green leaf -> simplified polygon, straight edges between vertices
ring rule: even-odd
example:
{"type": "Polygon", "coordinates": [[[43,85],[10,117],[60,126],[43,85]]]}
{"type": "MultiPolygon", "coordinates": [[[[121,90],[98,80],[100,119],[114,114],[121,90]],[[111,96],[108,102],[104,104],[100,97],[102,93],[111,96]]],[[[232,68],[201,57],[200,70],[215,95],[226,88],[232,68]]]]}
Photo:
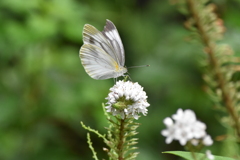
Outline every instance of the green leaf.
{"type": "MultiPolygon", "coordinates": [[[[165,152],[162,153],[166,153],[175,155],[179,156],[188,160],[195,160],[192,156],[191,152],[177,151],[169,151],[165,152]]],[[[205,154],[201,153],[194,153],[196,157],[197,160],[208,160],[210,159],[206,158],[205,154]]],[[[214,160],[234,160],[236,159],[220,156],[215,156],[214,154],[214,160]]]]}

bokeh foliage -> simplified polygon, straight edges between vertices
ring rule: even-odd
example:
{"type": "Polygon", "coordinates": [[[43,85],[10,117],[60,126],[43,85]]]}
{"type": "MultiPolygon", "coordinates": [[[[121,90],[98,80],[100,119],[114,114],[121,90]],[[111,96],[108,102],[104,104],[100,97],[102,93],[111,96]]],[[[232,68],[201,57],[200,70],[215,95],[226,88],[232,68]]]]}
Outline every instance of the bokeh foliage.
{"type": "MultiPolygon", "coordinates": [[[[139,119],[141,125],[138,130],[140,160],[172,159],[172,157],[165,157],[161,152],[169,150],[183,150],[177,142],[167,146],[159,132],[164,128],[162,121],[165,117],[172,115],[179,108],[189,108],[195,111],[199,119],[207,124],[209,134],[213,137],[225,134],[227,132],[217,120],[219,115],[212,108],[212,104],[204,91],[204,85],[198,60],[203,52],[198,44],[188,42],[188,32],[182,25],[186,18],[179,14],[174,6],[170,5],[169,1],[161,1],[153,0],[147,1],[139,0],[135,1],[85,0],[70,0],[66,1],[46,0],[21,1],[17,0],[0,0],[0,145],[0,159],[13,160],[17,159],[28,160],[56,159],[60,160],[91,159],[91,152],[86,141],[86,132],[79,123],[80,121],[104,133],[107,122],[104,117],[101,105],[108,93],[109,88],[113,86],[113,80],[95,81],[88,76],[81,65],[78,55],[79,49],[82,44],[82,29],[84,24],[89,23],[102,31],[106,18],[114,22],[118,29],[124,45],[126,54],[126,66],[149,64],[150,67],[129,70],[132,80],[140,83],[149,96],[148,101],[151,105],[147,116],[139,119]]],[[[217,13],[224,21],[227,31],[223,41],[231,45],[235,52],[235,56],[240,54],[239,40],[240,30],[239,25],[240,1],[214,0],[218,7],[217,13]]],[[[225,143],[215,142],[211,149],[213,154],[224,155],[227,146],[231,148],[231,142],[225,143]]],[[[104,145],[98,137],[92,135],[92,140],[99,157],[106,157],[102,150],[104,145]]]]}

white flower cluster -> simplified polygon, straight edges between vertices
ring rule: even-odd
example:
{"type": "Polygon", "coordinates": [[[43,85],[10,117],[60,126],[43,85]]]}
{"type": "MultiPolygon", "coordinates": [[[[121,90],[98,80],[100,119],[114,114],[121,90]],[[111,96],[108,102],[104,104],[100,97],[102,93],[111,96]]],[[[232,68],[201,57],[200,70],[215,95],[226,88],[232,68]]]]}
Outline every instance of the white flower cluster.
{"type": "Polygon", "coordinates": [[[114,116],[116,115],[120,115],[122,119],[127,118],[132,118],[138,119],[139,117],[139,113],[141,113],[146,116],[148,110],[146,109],[151,105],[147,102],[147,98],[146,93],[143,89],[138,83],[134,83],[129,81],[125,82],[123,81],[119,81],[111,88],[110,89],[110,93],[109,93],[107,98],[106,99],[108,100],[107,104],[106,108],[105,106],[107,112],[111,112],[114,116]]]}
{"type": "Polygon", "coordinates": [[[166,143],[168,144],[172,142],[174,140],[178,140],[182,146],[186,145],[187,142],[190,141],[192,145],[196,146],[201,142],[203,145],[208,146],[212,145],[213,141],[209,135],[208,136],[205,130],[206,130],[206,125],[202,122],[198,121],[194,112],[193,111],[188,109],[184,111],[182,109],[178,109],[176,114],[172,115],[172,119],[169,117],[165,118],[163,122],[166,125],[167,129],[162,130],[161,134],[166,137],[166,143]]]}

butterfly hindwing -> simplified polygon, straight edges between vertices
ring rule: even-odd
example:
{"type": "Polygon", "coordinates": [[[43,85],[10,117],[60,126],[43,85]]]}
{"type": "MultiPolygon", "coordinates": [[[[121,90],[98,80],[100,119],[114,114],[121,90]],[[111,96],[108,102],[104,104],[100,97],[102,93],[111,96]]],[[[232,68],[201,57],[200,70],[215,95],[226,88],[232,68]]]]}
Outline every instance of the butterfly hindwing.
{"type": "Polygon", "coordinates": [[[89,75],[91,77],[94,79],[104,79],[113,78],[113,76],[115,73],[115,67],[117,64],[115,60],[102,49],[100,47],[93,45],[89,44],[85,44],[81,47],[80,52],[80,57],[85,70],[89,75]]]}

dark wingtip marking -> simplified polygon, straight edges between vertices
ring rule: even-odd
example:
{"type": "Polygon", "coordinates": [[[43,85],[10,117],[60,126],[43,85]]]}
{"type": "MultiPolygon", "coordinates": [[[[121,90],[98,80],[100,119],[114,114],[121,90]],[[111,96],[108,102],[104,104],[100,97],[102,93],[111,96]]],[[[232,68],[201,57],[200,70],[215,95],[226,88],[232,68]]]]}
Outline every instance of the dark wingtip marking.
{"type": "Polygon", "coordinates": [[[111,20],[106,19],[106,24],[103,31],[104,32],[108,30],[109,31],[117,29],[116,28],[114,24],[112,23],[114,22],[109,21],[111,20]]]}

